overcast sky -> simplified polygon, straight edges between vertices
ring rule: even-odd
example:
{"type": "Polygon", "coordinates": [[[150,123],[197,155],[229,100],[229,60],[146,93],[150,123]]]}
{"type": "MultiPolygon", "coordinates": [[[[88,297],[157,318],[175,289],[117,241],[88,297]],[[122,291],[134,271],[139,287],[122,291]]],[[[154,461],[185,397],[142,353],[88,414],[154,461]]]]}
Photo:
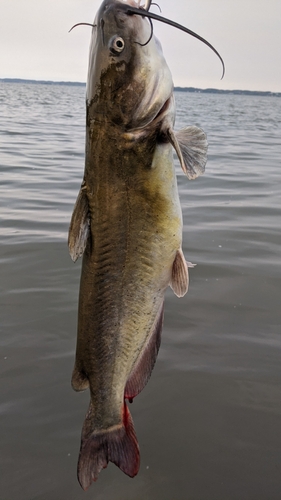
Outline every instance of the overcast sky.
{"type": "MultiPolygon", "coordinates": [[[[268,90],[281,92],[281,0],[156,0],[161,7],[163,16],[168,17],[186,26],[208,40],[223,57],[226,67],[226,77],[221,81],[221,65],[219,60],[211,50],[198,41],[187,35],[156,21],[154,23],[155,31],[162,44],[165,55],[172,72],[175,86],[192,86],[202,88],[212,87],[226,89],[268,90]]],[[[92,22],[100,4],[100,0],[1,0],[0,39],[0,78],[6,77],[63,81],[86,81],[89,45],[91,28],[80,27],[68,33],[71,26],[78,22],[92,22]]],[[[159,12],[157,7],[153,7],[154,12],[159,12]]]]}

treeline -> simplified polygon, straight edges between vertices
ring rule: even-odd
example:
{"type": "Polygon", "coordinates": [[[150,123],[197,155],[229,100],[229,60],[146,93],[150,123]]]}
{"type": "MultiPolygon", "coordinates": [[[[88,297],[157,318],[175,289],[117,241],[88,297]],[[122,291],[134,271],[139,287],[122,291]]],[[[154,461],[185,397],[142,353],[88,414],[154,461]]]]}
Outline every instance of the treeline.
{"type": "Polygon", "coordinates": [[[281,97],[281,93],[277,92],[263,91],[238,90],[226,90],[211,88],[203,89],[191,87],[175,87],[175,91],[185,92],[206,93],[225,94],[246,95],[268,96],[274,96],[281,97]]]}

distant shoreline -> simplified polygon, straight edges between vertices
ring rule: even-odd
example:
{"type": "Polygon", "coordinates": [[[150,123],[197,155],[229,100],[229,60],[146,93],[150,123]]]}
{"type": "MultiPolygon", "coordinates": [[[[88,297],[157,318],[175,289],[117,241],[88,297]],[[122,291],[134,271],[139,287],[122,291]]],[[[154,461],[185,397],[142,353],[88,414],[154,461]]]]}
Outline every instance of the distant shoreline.
{"type": "Polygon", "coordinates": [[[186,92],[202,93],[223,94],[245,95],[267,96],[272,96],[281,97],[281,92],[261,91],[239,90],[229,90],[210,88],[202,89],[191,87],[177,87],[177,86],[173,88],[175,91],[186,92]]]}
{"type": "MultiPolygon", "coordinates": [[[[273,96],[277,97],[281,97],[281,92],[261,91],[239,90],[227,90],[211,88],[202,89],[193,87],[181,87],[175,86],[174,90],[180,92],[206,93],[215,94],[223,94],[246,95],[267,96],[271,97],[273,96]]],[[[38,80],[34,80],[14,78],[0,78],[0,82],[9,83],[34,84],[57,85],[77,86],[81,86],[85,87],[87,83],[80,82],[60,81],[38,80]]]]}
{"type": "Polygon", "coordinates": [[[0,78],[0,82],[9,83],[19,83],[35,84],[56,85],[78,86],[86,86],[86,83],[80,82],[60,81],[40,80],[27,79],[11,78],[0,78]]]}

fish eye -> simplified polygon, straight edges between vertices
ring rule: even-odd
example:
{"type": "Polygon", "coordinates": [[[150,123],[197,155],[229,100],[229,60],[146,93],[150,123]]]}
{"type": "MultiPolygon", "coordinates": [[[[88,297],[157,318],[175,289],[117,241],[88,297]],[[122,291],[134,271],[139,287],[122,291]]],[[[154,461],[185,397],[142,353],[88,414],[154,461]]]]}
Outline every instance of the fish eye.
{"type": "Polygon", "coordinates": [[[109,43],[109,48],[111,52],[115,55],[120,53],[124,50],[125,46],[125,42],[124,42],[123,38],[119,37],[120,36],[116,36],[112,38],[111,39],[109,43]]]}

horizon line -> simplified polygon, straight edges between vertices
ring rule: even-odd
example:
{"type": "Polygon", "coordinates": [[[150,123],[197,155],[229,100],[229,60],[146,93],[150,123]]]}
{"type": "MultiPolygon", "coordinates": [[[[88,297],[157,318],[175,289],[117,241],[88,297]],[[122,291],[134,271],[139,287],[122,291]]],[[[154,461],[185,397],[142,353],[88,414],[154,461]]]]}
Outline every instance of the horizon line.
{"type": "MultiPolygon", "coordinates": [[[[273,91],[252,90],[234,89],[219,89],[210,87],[206,88],[188,87],[184,87],[175,85],[174,88],[175,91],[181,91],[209,93],[225,93],[262,95],[271,96],[276,96],[281,97],[281,92],[273,91]]],[[[25,83],[38,84],[57,85],[80,86],[86,86],[86,82],[70,81],[43,80],[30,79],[25,78],[0,78],[0,82],[13,83],[25,83]]]]}

